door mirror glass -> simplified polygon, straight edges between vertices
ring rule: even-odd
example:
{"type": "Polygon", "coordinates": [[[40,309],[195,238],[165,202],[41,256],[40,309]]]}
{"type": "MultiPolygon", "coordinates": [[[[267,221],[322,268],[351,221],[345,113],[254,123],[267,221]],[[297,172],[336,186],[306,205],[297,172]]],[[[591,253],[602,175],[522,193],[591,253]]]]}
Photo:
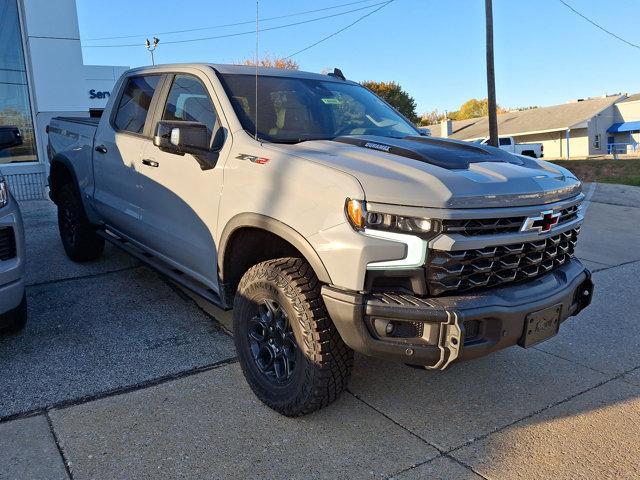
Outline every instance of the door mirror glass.
{"type": "Polygon", "coordinates": [[[195,154],[202,154],[210,151],[210,135],[206,125],[198,122],[178,121],[163,121],[157,123],[154,139],[154,145],[162,149],[173,153],[182,154],[188,153],[195,154]]]}
{"type": "Polygon", "coordinates": [[[20,131],[17,127],[8,127],[2,126],[0,129],[0,150],[6,149],[22,145],[23,141],[20,131]]]}

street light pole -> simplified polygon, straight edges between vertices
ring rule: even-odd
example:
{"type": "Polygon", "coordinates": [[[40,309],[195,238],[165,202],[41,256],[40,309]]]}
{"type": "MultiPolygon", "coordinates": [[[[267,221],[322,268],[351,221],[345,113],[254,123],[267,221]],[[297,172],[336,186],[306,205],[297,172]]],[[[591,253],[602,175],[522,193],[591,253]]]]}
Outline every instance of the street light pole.
{"type": "Polygon", "coordinates": [[[488,103],[489,135],[488,144],[498,148],[498,137],[497,112],[495,86],[494,56],[493,31],[492,0],[485,0],[486,26],[486,65],[487,73],[488,103]]]}
{"type": "Polygon", "coordinates": [[[153,42],[152,42],[148,39],[147,38],[145,44],[148,51],[150,52],[151,56],[152,65],[155,65],[154,56],[154,52],[158,45],[159,41],[158,37],[153,37],[153,42]]]}

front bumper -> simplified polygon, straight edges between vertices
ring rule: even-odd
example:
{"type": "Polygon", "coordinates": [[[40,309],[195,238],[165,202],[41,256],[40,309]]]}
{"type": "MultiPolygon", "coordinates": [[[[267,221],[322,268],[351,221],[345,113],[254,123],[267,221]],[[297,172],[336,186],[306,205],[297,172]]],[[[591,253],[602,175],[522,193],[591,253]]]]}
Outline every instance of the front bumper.
{"type": "Polygon", "coordinates": [[[345,291],[331,286],[323,286],[322,293],[328,312],[346,344],[356,351],[366,355],[442,370],[455,361],[473,359],[516,344],[524,345],[524,324],[528,314],[554,306],[560,306],[560,323],[579,312],[590,303],[593,291],[591,274],[576,258],[545,275],[527,282],[459,296],[424,298],[394,293],[365,294],[345,291]],[[388,337],[380,326],[392,321],[401,326],[409,325],[421,334],[417,337],[388,337]]]}
{"type": "Polygon", "coordinates": [[[21,212],[15,200],[9,195],[9,201],[6,206],[0,208],[0,228],[7,228],[12,229],[15,240],[15,256],[4,260],[0,260],[0,315],[17,307],[23,298],[24,288],[25,251],[24,234],[21,212]]]}

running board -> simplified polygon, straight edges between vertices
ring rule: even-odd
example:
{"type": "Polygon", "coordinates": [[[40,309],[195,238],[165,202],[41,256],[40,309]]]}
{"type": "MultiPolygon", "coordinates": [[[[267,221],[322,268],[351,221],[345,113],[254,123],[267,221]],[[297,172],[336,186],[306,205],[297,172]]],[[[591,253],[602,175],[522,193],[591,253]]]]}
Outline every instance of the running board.
{"type": "Polygon", "coordinates": [[[212,290],[198,281],[192,279],[185,273],[169,265],[160,259],[136,246],[131,242],[108,231],[98,230],[96,233],[117,247],[138,259],[175,283],[189,290],[203,299],[224,310],[230,310],[230,308],[224,305],[220,297],[212,290]]]}

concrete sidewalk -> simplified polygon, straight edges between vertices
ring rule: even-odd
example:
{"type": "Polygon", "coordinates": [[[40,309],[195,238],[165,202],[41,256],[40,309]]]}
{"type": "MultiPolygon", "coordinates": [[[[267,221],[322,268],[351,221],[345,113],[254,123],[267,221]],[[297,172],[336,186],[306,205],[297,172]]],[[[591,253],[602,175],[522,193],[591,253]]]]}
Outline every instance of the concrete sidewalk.
{"type": "Polygon", "coordinates": [[[198,303],[124,254],[109,248],[101,260],[82,266],[66,261],[55,230],[55,212],[47,202],[24,203],[29,259],[29,325],[21,336],[0,338],[0,478],[30,479],[151,478],[508,478],[640,478],[640,313],[640,188],[600,185],[593,193],[579,242],[578,256],[594,271],[596,291],[592,307],[563,324],[559,336],[531,349],[512,348],[477,361],[459,364],[444,372],[427,372],[357,356],[350,389],[331,407],[303,418],[285,419],[259,403],[245,383],[235,358],[228,314],[198,303]]]}

